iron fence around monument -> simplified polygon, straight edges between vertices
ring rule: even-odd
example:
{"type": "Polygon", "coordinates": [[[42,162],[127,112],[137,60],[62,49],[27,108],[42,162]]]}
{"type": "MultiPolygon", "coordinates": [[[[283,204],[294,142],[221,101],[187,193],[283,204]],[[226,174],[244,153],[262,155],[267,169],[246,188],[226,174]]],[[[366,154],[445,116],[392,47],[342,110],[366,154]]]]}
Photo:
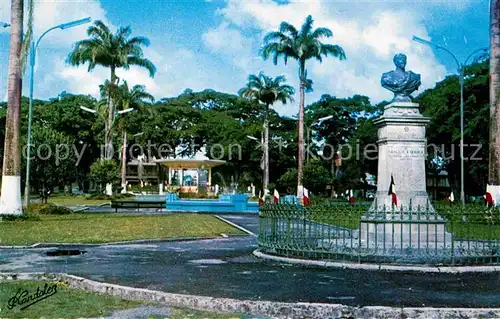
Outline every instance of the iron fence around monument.
{"type": "Polygon", "coordinates": [[[259,214],[260,229],[259,236],[259,249],[265,253],[287,257],[334,261],[349,261],[361,263],[367,262],[399,264],[454,265],[500,265],[500,212],[499,208],[489,209],[481,205],[469,205],[464,208],[458,205],[435,205],[435,210],[431,210],[427,207],[394,208],[379,210],[368,213],[367,205],[331,205],[324,202],[320,204],[307,207],[291,204],[268,204],[261,206],[259,214]]]}

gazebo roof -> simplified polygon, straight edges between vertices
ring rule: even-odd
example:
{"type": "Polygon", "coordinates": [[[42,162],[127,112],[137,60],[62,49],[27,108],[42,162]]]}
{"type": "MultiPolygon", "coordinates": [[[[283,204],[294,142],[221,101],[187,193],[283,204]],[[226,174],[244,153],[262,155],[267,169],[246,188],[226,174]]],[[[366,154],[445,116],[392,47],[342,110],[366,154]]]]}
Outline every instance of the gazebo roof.
{"type": "Polygon", "coordinates": [[[158,159],[153,162],[175,169],[179,169],[186,168],[184,169],[210,168],[222,165],[227,162],[223,160],[201,159],[158,159]]]}

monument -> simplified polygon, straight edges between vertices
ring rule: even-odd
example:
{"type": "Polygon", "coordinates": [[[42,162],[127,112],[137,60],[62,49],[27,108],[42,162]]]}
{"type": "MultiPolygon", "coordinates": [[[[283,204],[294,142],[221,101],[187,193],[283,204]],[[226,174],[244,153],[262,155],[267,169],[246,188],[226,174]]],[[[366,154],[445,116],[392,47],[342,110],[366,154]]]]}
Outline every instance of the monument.
{"type": "Polygon", "coordinates": [[[429,203],[426,188],[425,160],[426,156],[426,144],[425,129],[430,119],[420,114],[419,105],[411,101],[410,94],[417,90],[421,83],[419,75],[405,69],[407,60],[406,55],[400,53],[395,55],[393,61],[396,66],[396,70],[382,74],[381,85],[394,93],[394,98],[390,104],[385,107],[384,112],[374,123],[378,128],[378,147],[379,153],[377,183],[377,192],[375,200],[370,210],[379,210],[384,207],[391,208],[392,204],[392,197],[387,195],[393,177],[399,207],[419,206],[425,206],[429,203]]]}
{"type": "Polygon", "coordinates": [[[378,128],[378,159],[377,192],[373,203],[362,219],[361,226],[361,245],[367,248],[385,247],[389,250],[408,248],[419,246],[423,243],[438,245],[451,241],[451,235],[445,231],[445,220],[438,215],[429,201],[426,189],[426,170],[425,166],[426,152],[426,125],[430,122],[429,118],[422,115],[419,110],[419,104],[412,102],[410,95],[419,88],[421,83],[419,74],[405,70],[407,60],[406,55],[400,53],[395,55],[393,60],[396,67],[394,71],[383,73],[380,85],[394,93],[394,99],[384,109],[383,114],[373,122],[378,128]],[[388,192],[390,188],[395,193],[396,202],[388,192]],[[394,190],[390,187],[393,180],[394,190]],[[428,227],[430,221],[432,226],[428,227]]]}

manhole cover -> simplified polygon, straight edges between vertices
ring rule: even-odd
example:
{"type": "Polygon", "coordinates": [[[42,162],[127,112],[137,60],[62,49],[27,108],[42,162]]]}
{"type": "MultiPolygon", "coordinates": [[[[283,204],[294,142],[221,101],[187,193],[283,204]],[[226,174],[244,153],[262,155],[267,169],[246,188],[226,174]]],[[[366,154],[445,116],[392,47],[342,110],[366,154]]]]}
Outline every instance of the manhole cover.
{"type": "Polygon", "coordinates": [[[48,256],[69,256],[80,255],[86,253],[86,251],[84,251],[76,249],[57,249],[59,250],[49,251],[45,254],[48,256]]]}

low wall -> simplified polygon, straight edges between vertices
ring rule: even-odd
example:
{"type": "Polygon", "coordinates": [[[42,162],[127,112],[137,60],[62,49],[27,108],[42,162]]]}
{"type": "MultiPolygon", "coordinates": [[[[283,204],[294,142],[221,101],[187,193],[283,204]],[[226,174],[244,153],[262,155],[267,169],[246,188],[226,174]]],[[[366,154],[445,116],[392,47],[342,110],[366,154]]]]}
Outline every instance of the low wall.
{"type": "Polygon", "coordinates": [[[248,202],[248,195],[221,195],[220,199],[217,200],[209,199],[183,200],[178,198],[176,194],[167,194],[166,199],[166,209],[172,211],[208,212],[221,213],[253,213],[257,214],[259,211],[258,203],[254,202],[248,202]]]}

